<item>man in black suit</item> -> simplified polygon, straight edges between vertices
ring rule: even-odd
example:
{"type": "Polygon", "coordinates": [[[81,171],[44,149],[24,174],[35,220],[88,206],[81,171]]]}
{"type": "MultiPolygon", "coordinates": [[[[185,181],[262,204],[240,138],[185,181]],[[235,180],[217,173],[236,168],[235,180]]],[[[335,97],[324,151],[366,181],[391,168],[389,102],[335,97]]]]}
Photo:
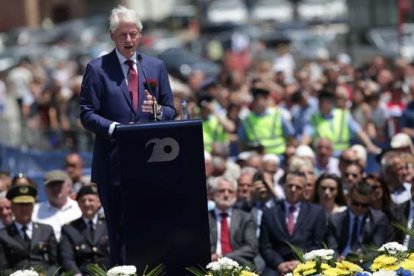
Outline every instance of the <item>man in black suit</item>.
{"type": "Polygon", "coordinates": [[[214,200],[216,204],[216,208],[209,212],[210,238],[212,259],[212,262],[223,256],[233,259],[242,265],[246,265],[251,264],[258,251],[258,247],[256,233],[256,225],[251,214],[232,207],[236,202],[237,198],[236,194],[237,190],[237,185],[236,181],[222,177],[218,177],[211,185],[214,200]]]}
{"type": "Polygon", "coordinates": [[[78,191],[77,200],[82,213],[82,217],[73,221],[69,224],[62,226],[62,235],[59,247],[59,257],[64,271],[78,275],[85,275],[88,264],[97,264],[104,268],[110,268],[108,235],[104,217],[98,213],[101,207],[97,189],[95,185],[88,185],[83,187],[78,191]]]}
{"type": "Polygon", "coordinates": [[[303,193],[306,180],[304,173],[288,172],[282,179],[286,199],[282,201],[277,201],[273,207],[264,210],[261,222],[261,226],[259,242],[260,252],[265,261],[266,265],[262,275],[267,276],[274,276],[283,275],[293,270],[299,263],[296,258],[289,245],[289,243],[306,251],[323,248],[322,242],[326,232],[325,215],[323,209],[319,206],[315,205],[303,200],[303,193]]]}
{"type": "Polygon", "coordinates": [[[364,252],[365,247],[372,245],[379,247],[391,239],[389,222],[386,216],[383,212],[370,208],[372,191],[371,186],[363,182],[359,182],[351,187],[348,199],[348,209],[342,212],[336,213],[331,216],[328,223],[327,245],[336,252],[337,256],[341,258],[346,257],[350,254],[364,252]]]}
{"type": "Polygon", "coordinates": [[[48,225],[32,222],[31,219],[37,191],[33,186],[14,186],[7,192],[6,196],[11,202],[11,206],[14,217],[13,223],[0,231],[0,272],[7,276],[12,271],[19,269],[37,266],[42,266],[49,275],[54,275],[57,269],[56,263],[57,257],[57,242],[52,227],[48,225]]]}
{"type": "MultiPolygon", "coordinates": [[[[414,177],[411,181],[411,200],[405,202],[399,205],[394,205],[391,210],[391,212],[394,218],[396,223],[408,229],[414,230],[414,177]]],[[[408,248],[410,252],[414,251],[414,237],[407,235],[400,229],[395,227],[394,229],[395,233],[395,241],[396,241],[404,245],[408,248]]]]}

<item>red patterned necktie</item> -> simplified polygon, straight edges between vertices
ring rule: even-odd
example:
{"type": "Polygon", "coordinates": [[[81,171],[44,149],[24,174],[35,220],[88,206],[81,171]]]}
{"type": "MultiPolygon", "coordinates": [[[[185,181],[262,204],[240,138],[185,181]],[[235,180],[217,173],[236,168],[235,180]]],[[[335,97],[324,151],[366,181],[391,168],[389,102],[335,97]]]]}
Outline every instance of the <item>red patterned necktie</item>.
{"type": "Polygon", "coordinates": [[[221,234],[220,232],[221,242],[222,256],[224,256],[229,253],[233,251],[230,241],[230,233],[228,224],[227,220],[228,214],[226,213],[222,213],[221,216],[221,234]]]}
{"type": "Polygon", "coordinates": [[[292,237],[295,228],[295,224],[294,213],[296,211],[296,207],[295,206],[291,206],[289,207],[288,220],[287,226],[290,237],[291,235],[292,237]]]}
{"type": "Polygon", "coordinates": [[[134,62],[131,60],[126,60],[125,63],[128,64],[129,68],[128,73],[128,89],[132,99],[133,108],[136,113],[138,109],[138,77],[137,72],[134,67],[134,62]]]}

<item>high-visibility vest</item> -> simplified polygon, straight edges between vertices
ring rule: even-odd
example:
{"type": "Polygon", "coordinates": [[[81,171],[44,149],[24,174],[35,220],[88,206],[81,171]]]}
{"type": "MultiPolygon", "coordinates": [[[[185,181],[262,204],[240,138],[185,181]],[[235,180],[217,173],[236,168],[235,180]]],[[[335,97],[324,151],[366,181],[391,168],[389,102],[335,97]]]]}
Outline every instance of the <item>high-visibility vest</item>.
{"type": "Polygon", "coordinates": [[[210,115],[207,120],[203,120],[202,125],[203,135],[204,147],[205,151],[211,152],[213,143],[216,142],[223,143],[228,142],[229,138],[228,139],[228,134],[220,123],[217,117],[213,115],[210,115]]]}
{"type": "Polygon", "coordinates": [[[247,144],[251,144],[255,143],[263,146],[266,153],[271,153],[279,155],[284,154],[286,149],[286,139],[283,132],[282,121],[282,112],[278,109],[270,108],[268,114],[262,116],[258,116],[252,112],[244,119],[242,123],[246,133],[247,139],[247,144]]]}
{"type": "Polygon", "coordinates": [[[314,115],[311,120],[313,126],[315,130],[314,137],[317,138],[325,138],[331,140],[335,151],[342,151],[350,147],[350,132],[348,122],[350,114],[348,110],[334,109],[333,112],[333,119],[328,119],[324,118],[320,113],[314,115]]]}

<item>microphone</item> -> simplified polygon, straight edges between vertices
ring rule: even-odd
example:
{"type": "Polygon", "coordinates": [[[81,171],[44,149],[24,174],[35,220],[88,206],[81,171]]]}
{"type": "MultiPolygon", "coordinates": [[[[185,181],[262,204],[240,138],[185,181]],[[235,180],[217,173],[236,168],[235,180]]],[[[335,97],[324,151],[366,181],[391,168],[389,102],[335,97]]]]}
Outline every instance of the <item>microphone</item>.
{"type": "Polygon", "coordinates": [[[152,96],[153,102],[152,111],[153,109],[153,121],[158,121],[157,115],[156,112],[156,99],[153,91],[152,90],[151,86],[148,81],[145,73],[142,67],[142,59],[143,59],[141,54],[138,54],[137,57],[137,59],[140,65],[141,72],[142,72],[146,83],[148,84],[147,87],[151,96],[152,96]]]}

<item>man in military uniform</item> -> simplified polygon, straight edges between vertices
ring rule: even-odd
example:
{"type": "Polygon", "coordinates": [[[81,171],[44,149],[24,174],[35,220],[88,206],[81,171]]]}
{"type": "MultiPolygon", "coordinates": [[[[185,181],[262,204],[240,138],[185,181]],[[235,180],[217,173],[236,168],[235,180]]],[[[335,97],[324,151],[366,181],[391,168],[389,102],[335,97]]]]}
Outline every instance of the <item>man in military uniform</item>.
{"type": "Polygon", "coordinates": [[[14,222],[0,231],[0,270],[3,275],[8,275],[12,272],[18,269],[42,266],[48,275],[54,275],[57,269],[56,263],[57,257],[57,242],[52,227],[48,225],[32,222],[31,218],[37,192],[33,186],[14,186],[7,192],[6,196],[11,202],[11,207],[14,217],[14,222]]]}
{"type": "Polygon", "coordinates": [[[97,264],[104,268],[110,268],[108,234],[104,218],[99,211],[101,207],[97,189],[95,185],[88,185],[83,187],[78,191],[77,200],[83,216],[62,227],[62,232],[61,240],[59,244],[59,257],[64,271],[72,273],[76,275],[85,275],[88,264],[97,264]]]}

